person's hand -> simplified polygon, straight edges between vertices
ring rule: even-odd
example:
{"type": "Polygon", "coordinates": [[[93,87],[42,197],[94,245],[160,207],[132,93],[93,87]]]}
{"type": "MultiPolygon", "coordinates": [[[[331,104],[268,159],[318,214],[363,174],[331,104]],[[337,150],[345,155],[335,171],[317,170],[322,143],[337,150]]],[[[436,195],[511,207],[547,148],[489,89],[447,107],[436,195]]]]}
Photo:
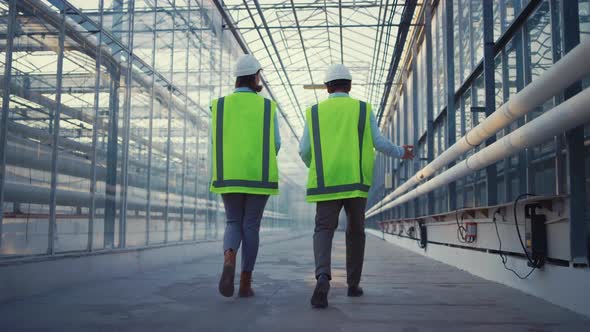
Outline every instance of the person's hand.
{"type": "Polygon", "coordinates": [[[413,150],[414,146],[412,145],[403,145],[404,150],[404,154],[402,158],[404,160],[413,160],[414,158],[413,150]]]}

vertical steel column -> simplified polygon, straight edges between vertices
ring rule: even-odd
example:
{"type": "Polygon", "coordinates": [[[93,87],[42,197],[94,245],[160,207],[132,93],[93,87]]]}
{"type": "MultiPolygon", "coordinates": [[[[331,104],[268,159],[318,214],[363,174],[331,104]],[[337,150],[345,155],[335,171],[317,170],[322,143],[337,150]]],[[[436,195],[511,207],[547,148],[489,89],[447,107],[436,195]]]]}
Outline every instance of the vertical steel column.
{"type": "MultiPolygon", "coordinates": [[[[495,70],[494,47],[494,30],[493,1],[481,0],[483,9],[483,29],[484,51],[484,69],[483,73],[484,77],[485,99],[485,112],[487,118],[495,111],[495,70]]],[[[486,205],[491,206],[496,205],[498,201],[497,168],[496,164],[486,167],[486,182],[487,200],[486,205]]],[[[489,146],[496,141],[495,134],[486,140],[485,145],[489,146]]]]}
{"type": "Polygon", "coordinates": [[[339,0],[339,6],[338,4],[339,12],[339,23],[340,51],[340,57],[341,63],[344,63],[343,38],[343,30],[342,23],[343,25],[342,8],[342,2],[343,1],[339,0]]]}
{"type": "MultiPolygon", "coordinates": [[[[453,0],[446,0],[444,3],[445,8],[444,17],[444,32],[443,36],[444,40],[445,64],[445,73],[447,90],[446,101],[447,116],[446,120],[446,148],[451,147],[456,141],[456,121],[455,98],[455,69],[454,52],[455,48],[454,41],[453,3],[453,0]]],[[[450,211],[457,209],[456,186],[456,182],[452,182],[447,186],[448,194],[447,208],[450,211]]],[[[455,162],[453,160],[446,168],[450,168],[454,166],[455,162]]]]}
{"type": "MultiPolygon", "coordinates": [[[[220,30],[219,39],[219,77],[217,78],[219,83],[219,94],[223,93],[223,57],[224,53],[223,46],[224,38],[223,29],[220,30]]],[[[219,210],[218,205],[219,207],[219,201],[220,195],[215,195],[215,216],[214,223],[215,221],[214,228],[214,238],[217,239],[218,235],[218,228],[219,210]]],[[[271,34],[269,34],[269,38],[273,38],[271,34]]],[[[262,11],[258,11],[261,15],[262,18],[262,11]]]]}
{"type": "MultiPolygon", "coordinates": [[[[197,239],[197,215],[199,212],[199,173],[201,161],[201,157],[199,153],[199,144],[201,133],[197,124],[197,132],[196,136],[197,150],[196,152],[197,156],[197,162],[195,172],[195,210],[193,214],[193,241],[197,239]]],[[[199,44],[199,48],[201,47],[199,44]]],[[[199,76],[201,75],[199,72],[199,76]]]]}
{"type": "MultiPolygon", "coordinates": [[[[502,101],[503,103],[507,102],[510,96],[510,80],[508,63],[509,59],[507,49],[510,46],[506,46],[501,50],[502,74],[502,87],[503,97],[502,101]]],[[[503,180],[505,185],[504,192],[504,198],[503,203],[511,199],[511,195],[510,158],[505,158],[503,161],[503,180]]],[[[503,32],[506,26],[506,5],[502,0],[499,4],[500,30],[503,32]]],[[[510,128],[508,127],[502,130],[504,136],[510,133],[510,128]]]]}
{"type": "MultiPolygon", "coordinates": [[[[433,111],[433,74],[432,53],[431,24],[432,8],[431,1],[427,1],[425,5],[425,20],[424,24],[425,34],[426,62],[426,81],[427,91],[426,101],[427,109],[427,140],[428,152],[427,154],[428,162],[431,162],[434,158],[434,138],[433,111]]],[[[427,212],[429,215],[434,213],[434,193],[430,191],[427,195],[427,212]]]]}
{"type": "MultiPolygon", "coordinates": [[[[388,159],[388,165],[389,169],[388,171],[391,184],[391,188],[384,194],[388,194],[393,191],[394,185],[395,163],[395,159],[390,157],[388,159]]],[[[388,135],[388,139],[393,142],[394,135],[395,129],[394,130],[393,111],[390,105],[390,110],[388,114],[388,126],[389,130],[388,135]]],[[[387,212],[387,219],[393,219],[393,209],[389,209],[387,212]]],[[[378,201],[382,200],[384,198],[380,198],[378,201]]]]}
{"type": "Polygon", "coordinates": [[[176,11],[175,0],[173,0],[172,3],[173,10],[171,14],[172,16],[172,38],[171,43],[170,66],[170,81],[168,101],[167,143],[166,154],[166,166],[165,185],[166,187],[164,216],[165,220],[165,238],[164,242],[167,243],[169,238],[169,216],[170,194],[170,166],[171,156],[170,152],[172,144],[171,139],[172,110],[173,106],[172,99],[173,97],[172,86],[174,82],[174,61],[175,39],[174,29],[175,25],[176,11]]]}
{"type": "MultiPolygon", "coordinates": [[[[526,43],[525,32],[525,28],[524,26],[516,32],[513,38],[513,42],[515,46],[516,60],[516,82],[517,92],[523,89],[525,85],[525,69],[526,65],[525,58],[526,43]]],[[[518,154],[517,177],[519,182],[518,189],[519,193],[523,193],[527,192],[527,153],[525,149],[518,154]]],[[[525,120],[521,118],[517,120],[517,124],[519,127],[525,124],[525,120]]],[[[519,12],[521,8],[518,0],[515,4],[515,12],[519,12]]],[[[518,192],[513,195],[517,196],[518,192]]]]}
{"type": "Polygon", "coordinates": [[[147,181],[146,188],[147,192],[146,213],[146,245],[149,245],[150,239],[151,211],[151,182],[152,162],[153,156],[152,152],[153,136],[154,101],[155,99],[155,72],[157,29],[158,0],[154,0],[153,8],[154,10],[153,20],[154,20],[152,29],[153,33],[151,61],[151,69],[152,67],[151,79],[149,108],[148,141],[148,150],[147,181]]]}
{"type": "MultiPolygon", "coordinates": [[[[507,102],[510,96],[510,85],[509,62],[509,58],[507,50],[509,46],[505,46],[501,51],[502,73],[502,90],[503,94],[502,101],[503,103],[507,102]]],[[[509,201],[512,196],[512,186],[511,181],[512,177],[510,175],[511,171],[510,162],[510,158],[505,158],[503,161],[503,166],[504,196],[502,203],[509,201]]],[[[506,6],[503,1],[498,4],[501,30],[503,32],[506,26],[506,6]]],[[[510,133],[510,127],[508,126],[502,130],[504,136],[510,133]]]]}
{"type": "MultiPolygon", "coordinates": [[[[463,81],[464,63],[464,50],[463,46],[464,30],[463,28],[465,23],[462,18],[462,1],[457,1],[457,11],[458,15],[457,16],[459,29],[458,30],[458,35],[459,61],[458,65],[459,65],[458,77],[460,86],[463,81]]],[[[462,110],[462,123],[464,123],[464,119],[465,115],[462,110]]],[[[462,135],[466,132],[462,130],[461,135],[462,135]]]]}
{"type": "MultiPolygon", "coordinates": [[[[401,128],[400,117],[401,109],[399,103],[398,103],[393,110],[393,114],[391,118],[395,120],[394,122],[395,126],[395,136],[393,142],[397,145],[401,145],[401,128]]],[[[398,184],[405,183],[402,180],[401,159],[395,159],[395,171],[396,183],[398,184]]],[[[396,206],[396,210],[400,210],[402,209],[396,206]]],[[[403,95],[403,86],[401,92],[403,95]]],[[[382,197],[381,199],[378,201],[382,201],[382,197]]]]}
{"type": "MultiPolygon", "coordinates": [[[[464,95],[460,96],[459,104],[461,119],[461,126],[460,130],[461,136],[465,135],[466,131],[467,131],[466,120],[466,113],[470,111],[466,110],[466,105],[464,95]]],[[[467,195],[466,191],[467,183],[467,178],[463,178],[465,179],[462,179],[461,194],[461,207],[463,207],[467,206],[467,195]]],[[[462,60],[459,62],[462,63],[462,60]]]]}
{"type": "Polygon", "coordinates": [[[127,202],[128,192],[128,171],[129,149],[131,110],[131,99],[132,69],[134,56],[133,53],[133,48],[134,10],[134,4],[135,0],[129,0],[128,7],[128,16],[127,38],[129,45],[129,53],[127,57],[127,66],[125,76],[125,91],[123,112],[124,112],[123,142],[122,163],[121,199],[122,199],[119,215],[119,247],[123,249],[126,245],[127,202]]]}
{"type": "MultiPolygon", "coordinates": [[[[410,118],[409,116],[412,111],[409,106],[410,95],[411,91],[411,86],[407,85],[408,77],[408,73],[405,69],[403,73],[406,87],[404,95],[403,121],[402,125],[404,129],[403,132],[402,144],[409,144],[409,138],[410,118]]],[[[410,160],[404,160],[404,182],[408,180],[412,174],[411,169],[412,164],[410,160]]],[[[405,217],[410,218],[410,206],[409,202],[404,203],[405,217]]]]}
{"type": "Polygon", "coordinates": [[[181,230],[180,229],[181,234],[180,239],[184,241],[184,226],[185,204],[185,180],[188,167],[187,155],[186,151],[187,147],[187,134],[189,118],[188,117],[188,95],[189,91],[188,87],[189,83],[189,65],[190,45],[189,41],[191,28],[191,2],[188,0],[188,12],[187,17],[188,25],[186,35],[186,48],[185,71],[185,89],[184,122],[182,156],[183,159],[182,164],[181,189],[181,210],[180,214],[181,230]]]}
{"type": "Polygon", "coordinates": [[[101,73],[102,61],[102,46],[104,15],[104,0],[99,0],[99,23],[98,40],[96,52],[95,71],[95,84],[94,107],[94,116],[93,125],[92,144],[90,190],[91,198],[89,211],[88,230],[87,251],[92,251],[94,235],[94,226],[96,207],[96,192],[97,172],[96,167],[99,123],[101,73]]]}
{"type": "MultiPolygon", "coordinates": [[[[522,63],[521,71],[523,76],[523,87],[529,84],[532,80],[532,67],[531,58],[530,39],[528,27],[525,23],[521,29],[522,33],[521,45],[522,63]]],[[[526,149],[522,151],[522,158],[521,162],[524,161],[523,165],[521,165],[521,172],[523,172],[525,184],[524,192],[530,193],[534,193],[534,167],[531,163],[532,159],[532,149],[526,149]]],[[[532,118],[531,114],[529,113],[519,120],[519,127],[529,122],[532,118]]],[[[535,15],[534,11],[531,16],[535,15]]]]}
{"type": "MultiPolygon", "coordinates": [[[[421,160],[419,148],[419,137],[420,139],[419,124],[420,120],[419,119],[418,94],[418,78],[416,62],[415,60],[412,64],[411,75],[413,76],[412,81],[412,97],[413,119],[413,129],[414,139],[413,143],[415,147],[415,151],[419,152],[418,153],[413,161],[413,174],[415,174],[420,170],[421,166],[421,160]]],[[[420,216],[419,202],[420,202],[419,198],[414,198],[414,216],[420,216]]]]}
{"type": "Polygon", "coordinates": [[[56,219],[57,208],[56,203],[56,192],[58,172],[58,157],[60,137],[60,119],[62,107],[61,101],[63,72],[64,48],[65,40],[66,10],[65,8],[61,10],[61,19],[59,27],[56,82],[56,92],[55,103],[56,105],[54,117],[54,123],[52,135],[52,149],[51,170],[50,193],[49,204],[50,210],[49,219],[48,242],[48,254],[53,255],[55,251],[55,233],[57,232],[56,219]]]}
{"type": "MultiPolygon", "coordinates": [[[[468,72],[471,73],[475,67],[476,63],[475,56],[474,32],[473,11],[473,1],[467,1],[468,15],[468,28],[469,32],[468,36],[469,40],[468,46],[470,51],[469,56],[468,72]]],[[[467,206],[476,206],[478,201],[478,193],[477,186],[480,171],[474,173],[470,176],[472,181],[470,185],[473,191],[473,199],[467,206]]],[[[475,87],[475,82],[471,85],[470,94],[471,106],[478,106],[479,101],[477,91],[475,87]]],[[[465,109],[465,112],[471,112],[471,128],[475,128],[478,123],[478,114],[471,111],[471,109],[465,109]]],[[[479,147],[474,147],[474,153],[478,151],[479,147]]]]}
{"type": "Polygon", "coordinates": [[[13,44],[15,35],[16,21],[16,0],[10,0],[8,9],[7,30],[5,52],[4,75],[2,79],[4,87],[2,99],[2,112],[0,122],[1,129],[0,130],[0,248],[2,248],[3,228],[3,220],[4,190],[6,166],[6,151],[8,124],[8,116],[10,112],[9,105],[10,105],[11,83],[13,48],[13,44]]]}
{"type": "MultiPolygon", "coordinates": [[[[585,152],[584,139],[584,125],[571,130],[566,133],[567,143],[567,153],[569,177],[568,182],[570,190],[570,242],[571,258],[573,263],[587,265],[589,261],[589,246],[590,224],[587,219],[586,192],[585,152]]],[[[580,43],[579,16],[579,7],[577,1],[561,1],[561,9],[563,17],[563,39],[564,53],[571,51],[574,47],[580,43]]],[[[564,91],[564,101],[572,97],[582,90],[582,86],[581,82],[576,82],[564,91]]]]}
{"type": "MultiPolygon", "coordinates": [[[[465,33],[463,27],[469,24],[469,22],[464,22],[462,15],[463,7],[462,1],[457,1],[457,16],[459,29],[458,30],[458,47],[459,51],[458,72],[459,86],[463,81],[463,75],[466,64],[465,65],[463,41],[465,37],[465,33]]],[[[461,124],[460,133],[461,136],[466,133],[466,118],[465,99],[464,94],[459,97],[460,109],[460,120],[461,124]]],[[[467,182],[464,178],[461,190],[461,205],[464,206],[466,205],[466,188],[467,182]]]]}
{"type": "MultiPolygon", "coordinates": [[[[212,204],[214,196],[210,191],[206,191],[204,197],[206,210],[205,213],[205,238],[209,237],[211,225],[211,221],[213,218],[213,212],[209,205],[212,204]]],[[[207,171],[208,175],[211,171],[212,163],[212,153],[211,124],[206,133],[205,137],[208,137],[208,142],[206,145],[206,152],[205,150],[206,157],[210,160],[204,165],[207,167],[207,171]]],[[[211,67],[209,71],[209,80],[213,79],[212,78],[213,72],[213,67],[211,67]]],[[[214,91],[212,85],[210,85],[209,96],[212,96],[214,91]]],[[[212,58],[212,48],[210,48],[209,54],[212,58]]]]}
{"type": "MultiPolygon", "coordinates": [[[[121,73],[121,69],[118,63],[113,63],[110,68],[111,74],[109,106],[109,123],[107,149],[106,182],[106,187],[104,223],[104,248],[113,248],[115,241],[115,222],[117,210],[117,181],[118,159],[118,146],[119,130],[118,126],[119,118],[119,93],[121,73]]],[[[121,24],[122,0],[115,0],[112,5],[113,7],[113,18],[112,27],[115,32],[115,37],[119,37],[119,31],[121,31],[121,24]]]]}
{"type": "MultiPolygon", "coordinates": [[[[199,195],[199,184],[200,176],[199,174],[201,161],[200,154],[200,140],[201,132],[199,127],[197,125],[196,140],[196,152],[197,158],[195,176],[195,209],[193,217],[193,240],[196,240],[196,228],[197,218],[199,211],[198,205],[199,195]]],[[[201,100],[202,68],[202,55],[204,27],[203,26],[203,13],[204,9],[202,3],[202,2],[197,1],[199,8],[199,50],[198,91],[198,100],[201,100]]],[[[206,214],[206,210],[202,212],[206,214]]]]}
{"type": "Polygon", "coordinates": [[[116,195],[117,183],[118,143],[118,125],[119,103],[120,69],[113,66],[117,65],[111,65],[111,78],[109,96],[109,126],[108,131],[106,176],[104,226],[104,242],[103,247],[111,249],[114,245],[114,231],[117,206],[117,199],[116,195]]]}
{"type": "MultiPolygon", "coordinates": [[[[395,136],[393,142],[397,145],[403,145],[402,125],[401,123],[402,119],[403,105],[403,100],[405,92],[404,90],[407,88],[403,82],[401,83],[402,87],[399,96],[398,103],[395,107],[395,114],[391,119],[395,119],[395,136]]],[[[405,163],[400,159],[396,159],[396,170],[395,174],[396,178],[395,181],[399,184],[403,183],[404,171],[403,164],[405,163]]],[[[395,212],[399,218],[403,217],[405,212],[404,205],[401,205],[395,208],[395,212]]],[[[383,200],[386,194],[384,191],[379,198],[380,203],[383,200]]],[[[386,215],[385,211],[381,212],[384,216],[386,215]]],[[[394,209],[389,209],[393,213],[394,209]]]]}
{"type": "MultiPolygon", "coordinates": [[[[558,135],[554,138],[555,156],[555,160],[554,164],[555,168],[555,195],[561,195],[566,194],[567,187],[566,186],[566,160],[565,155],[561,152],[566,148],[565,141],[565,135],[558,135]]],[[[551,28],[552,50],[553,63],[557,62],[561,57],[561,48],[562,42],[561,33],[560,12],[558,0],[550,0],[551,28]]],[[[555,106],[561,103],[563,99],[561,95],[558,95],[553,98],[555,106]]]]}

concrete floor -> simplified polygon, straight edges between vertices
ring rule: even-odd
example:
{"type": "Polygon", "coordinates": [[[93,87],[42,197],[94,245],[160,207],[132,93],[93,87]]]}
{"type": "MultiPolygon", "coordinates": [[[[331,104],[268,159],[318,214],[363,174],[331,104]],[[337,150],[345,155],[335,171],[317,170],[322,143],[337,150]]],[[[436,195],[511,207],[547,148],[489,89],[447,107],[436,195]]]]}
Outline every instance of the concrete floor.
{"type": "Polygon", "coordinates": [[[590,321],[569,311],[501,285],[486,281],[454,268],[407,251],[368,235],[365,267],[362,284],[366,295],[361,298],[346,298],[343,233],[338,233],[335,240],[333,279],[329,309],[315,310],[310,308],[309,299],[314,285],[311,235],[299,236],[279,241],[264,237],[254,277],[254,285],[257,296],[250,299],[224,298],[217,294],[217,284],[221,261],[218,243],[212,243],[207,255],[192,263],[138,274],[130,277],[77,286],[43,295],[0,304],[0,331],[40,330],[67,331],[355,331],[587,331],[590,321]]]}

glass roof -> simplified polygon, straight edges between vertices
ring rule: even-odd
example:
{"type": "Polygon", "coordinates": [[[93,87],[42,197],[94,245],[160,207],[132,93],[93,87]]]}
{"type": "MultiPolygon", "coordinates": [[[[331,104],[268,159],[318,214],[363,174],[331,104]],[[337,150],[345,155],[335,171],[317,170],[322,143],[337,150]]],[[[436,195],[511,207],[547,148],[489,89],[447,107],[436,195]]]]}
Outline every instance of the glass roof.
{"type": "MultiPolygon", "coordinates": [[[[377,114],[384,92],[387,76],[390,69],[403,11],[409,1],[382,0],[374,1],[296,0],[259,1],[225,0],[224,4],[236,27],[253,54],[258,58],[263,67],[263,74],[286,117],[294,130],[296,137],[300,138],[303,129],[305,109],[327,97],[327,93],[322,86],[325,68],[332,63],[344,63],[351,71],[353,78],[352,96],[367,101],[373,105],[373,110],[377,114]],[[305,85],[319,85],[314,89],[305,85]]],[[[414,13],[420,12],[417,7],[414,13]]]]}

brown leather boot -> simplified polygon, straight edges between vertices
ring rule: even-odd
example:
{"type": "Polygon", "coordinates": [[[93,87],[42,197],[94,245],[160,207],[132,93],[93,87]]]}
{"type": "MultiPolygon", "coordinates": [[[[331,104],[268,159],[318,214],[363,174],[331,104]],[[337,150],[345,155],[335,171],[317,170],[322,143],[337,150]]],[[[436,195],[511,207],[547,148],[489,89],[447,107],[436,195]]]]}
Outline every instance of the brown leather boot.
{"type": "Polygon", "coordinates": [[[236,260],[236,252],[231,249],[224,251],[224,258],[223,271],[219,283],[219,292],[225,297],[229,297],[233,296],[234,290],[234,283],[236,260]]]}
{"type": "Polygon", "coordinates": [[[243,272],[242,271],[240,280],[239,297],[250,297],[254,296],[254,292],[251,287],[252,276],[252,272],[243,272]]]}

